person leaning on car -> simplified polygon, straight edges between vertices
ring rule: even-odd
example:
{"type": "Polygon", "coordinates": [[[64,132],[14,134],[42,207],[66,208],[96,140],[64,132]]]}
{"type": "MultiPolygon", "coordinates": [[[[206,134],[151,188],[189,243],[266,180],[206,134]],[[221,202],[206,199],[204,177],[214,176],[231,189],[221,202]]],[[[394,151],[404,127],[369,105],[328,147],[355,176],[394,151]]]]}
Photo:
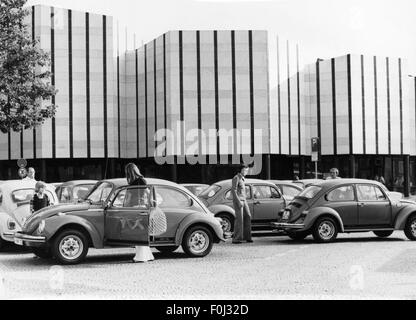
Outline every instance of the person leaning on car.
{"type": "Polygon", "coordinates": [[[233,178],[232,183],[232,191],[233,203],[235,211],[235,216],[233,240],[233,244],[240,244],[244,240],[250,243],[252,242],[251,227],[251,215],[248,204],[246,198],[245,176],[248,175],[249,167],[245,165],[242,165],[239,173],[233,178]]]}

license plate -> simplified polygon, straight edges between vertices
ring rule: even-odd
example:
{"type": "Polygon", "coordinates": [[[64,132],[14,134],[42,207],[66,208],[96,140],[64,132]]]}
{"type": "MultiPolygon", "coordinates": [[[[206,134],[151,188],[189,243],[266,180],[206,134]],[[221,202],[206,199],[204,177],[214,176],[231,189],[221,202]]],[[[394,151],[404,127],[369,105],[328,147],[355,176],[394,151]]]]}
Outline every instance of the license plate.
{"type": "Polygon", "coordinates": [[[284,211],[282,218],[284,220],[289,220],[290,216],[290,211],[284,211]]]}
{"type": "Polygon", "coordinates": [[[15,239],[14,241],[16,245],[23,246],[23,240],[19,239],[15,239]]]}

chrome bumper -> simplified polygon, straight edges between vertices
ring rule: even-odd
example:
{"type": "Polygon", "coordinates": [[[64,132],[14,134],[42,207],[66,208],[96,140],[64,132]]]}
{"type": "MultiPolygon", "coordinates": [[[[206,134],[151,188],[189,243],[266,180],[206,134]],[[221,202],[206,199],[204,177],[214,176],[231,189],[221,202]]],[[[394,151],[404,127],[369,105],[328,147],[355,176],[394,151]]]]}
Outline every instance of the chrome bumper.
{"type": "Polygon", "coordinates": [[[1,237],[6,241],[10,242],[14,242],[14,240],[15,232],[6,232],[2,233],[1,237]]]}
{"type": "Polygon", "coordinates": [[[284,223],[272,223],[272,225],[278,229],[304,229],[306,225],[302,224],[284,223]]]}
{"type": "Polygon", "coordinates": [[[14,240],[15,244],[23,246],[24,245],[38,244],[42,244],[46,243],[46,237],[40,236],[34,236],[23,234],[19,232],[16,232],[14,236],[14,240]]]}

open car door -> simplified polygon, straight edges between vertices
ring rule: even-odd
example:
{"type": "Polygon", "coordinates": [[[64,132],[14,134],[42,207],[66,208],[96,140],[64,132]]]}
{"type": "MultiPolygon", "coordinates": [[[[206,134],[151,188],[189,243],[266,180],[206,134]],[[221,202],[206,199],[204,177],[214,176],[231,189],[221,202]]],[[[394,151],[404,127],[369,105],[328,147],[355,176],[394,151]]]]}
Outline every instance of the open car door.
{"type": "Polygon", "coordinates": [[[149,217],[152,201],[153,192],[151,187],[145,186],[129,186],[116,191],[116,195],[106,208],[105,217],[105,241],[107,244],[120,245],[149,245],[149,217]]]}

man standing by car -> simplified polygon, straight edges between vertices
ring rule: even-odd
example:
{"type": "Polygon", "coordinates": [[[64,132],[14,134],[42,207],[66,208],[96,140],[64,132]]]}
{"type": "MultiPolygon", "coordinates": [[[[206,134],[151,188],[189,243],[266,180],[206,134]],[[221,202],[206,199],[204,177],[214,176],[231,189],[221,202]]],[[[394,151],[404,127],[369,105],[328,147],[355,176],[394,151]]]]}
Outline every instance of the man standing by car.
{"type": "Polygon", "coordinates": [[[236,219],[235,217],[234,227],[233,244],[241,244],[244,240],[252,244],[251,225],[251,216],[248,204],[246,199],[246,195],[245,178],[249,171],[249,167],[246,165],[242,165],[239,173],[233,178],[232,183],[232,191],[233,203],[235,211],[236,219]]]}

